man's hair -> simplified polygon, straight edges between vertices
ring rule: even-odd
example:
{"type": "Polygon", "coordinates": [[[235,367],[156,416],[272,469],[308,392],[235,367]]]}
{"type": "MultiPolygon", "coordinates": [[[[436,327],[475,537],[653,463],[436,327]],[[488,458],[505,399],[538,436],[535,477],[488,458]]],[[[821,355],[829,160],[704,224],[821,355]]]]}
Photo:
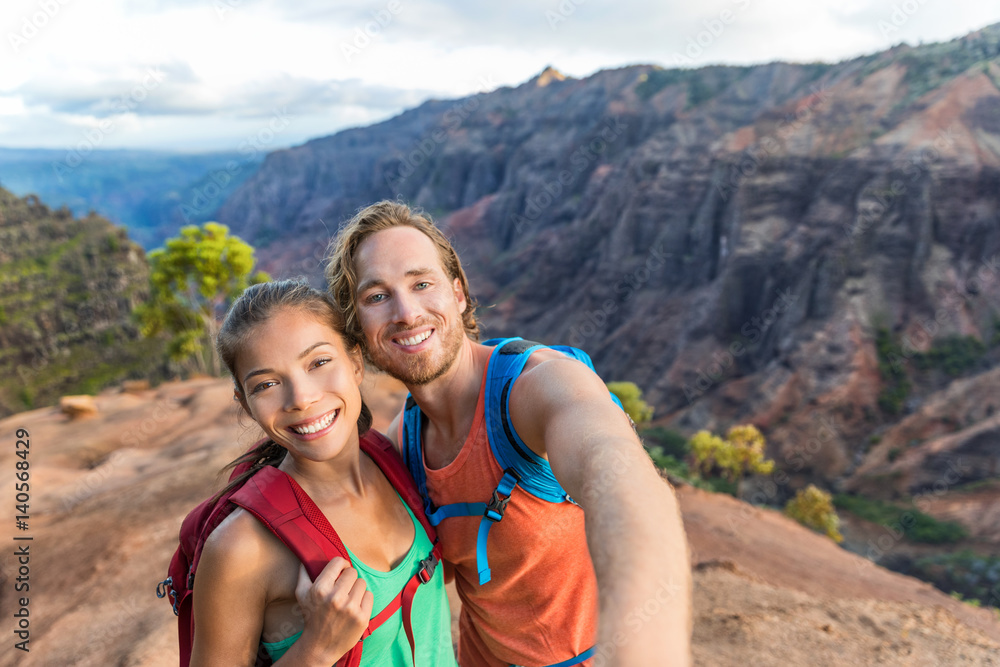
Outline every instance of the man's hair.
{"type": "Polygon", "coordinates": [[[359,319],[357,306],[358,268],[356,264],[355,255],[362,242],[377,232],[404,226],[415,228],[427,236],[436,246],[441,263],[450,280],[459,279],[467,304],[466,309],[462,316],[466,335],[473,340],[479,340],[479,326],[475,316],[476,302],[470,295],[467,279],[458,256],[448,239],[423,211],[392,200],[384,200],[362,209],[341,228],[331,246],[332,250],[327,259],[325,274],[332,297],[344,315],[346,333],[366,350],[366,343],[359,319]]]}

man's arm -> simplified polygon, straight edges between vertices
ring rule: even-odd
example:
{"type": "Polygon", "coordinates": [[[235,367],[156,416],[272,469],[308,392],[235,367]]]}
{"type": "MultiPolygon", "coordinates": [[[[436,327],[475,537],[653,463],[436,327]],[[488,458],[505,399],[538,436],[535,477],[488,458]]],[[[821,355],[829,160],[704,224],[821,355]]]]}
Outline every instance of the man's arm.
{"type": "Polygon", "coordinates": [[[513,426],[533,451],[548,458],[558,482],[584,508],[587,539],[598,582],[600,611],[596,665],[635,666],[657,665],[686,666],[691,664],[691,578],[688,549],[678,504],[672,488],[656,471],[625,414],[613,403],[605,384],[581,362],[545,355],[544,360],[534,364],[515,383],[510,402],[513,426]]]}

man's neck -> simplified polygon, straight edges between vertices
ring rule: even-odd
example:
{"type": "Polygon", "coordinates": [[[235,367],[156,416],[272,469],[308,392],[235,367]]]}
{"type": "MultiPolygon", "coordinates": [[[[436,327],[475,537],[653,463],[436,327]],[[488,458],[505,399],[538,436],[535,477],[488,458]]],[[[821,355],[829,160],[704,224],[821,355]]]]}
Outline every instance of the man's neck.
{"type": "Polygon", "coordinates": [[[460,449],[467,436],[473,420],[483,376],[492,349],[465,338],[452,367],[439,378],[425,385],[407,387],[427,421],[432,445],[451,449],[452,445],[460,449]]]}

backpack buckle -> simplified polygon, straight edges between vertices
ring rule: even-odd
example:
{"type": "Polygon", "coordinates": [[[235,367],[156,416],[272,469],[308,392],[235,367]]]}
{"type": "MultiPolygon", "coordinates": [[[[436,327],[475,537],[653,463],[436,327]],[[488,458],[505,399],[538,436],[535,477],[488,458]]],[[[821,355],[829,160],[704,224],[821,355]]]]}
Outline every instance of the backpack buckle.
{"type": "Polygon", "coordinates": [[[512,468],[507,468],[498,486],[494,491],[490,500],[487,504],[484,513],[484,517],[494,522],[498,522],[503,518],[506,507],[509,501],[514,488],[521,481],[521,476],[512,468]],[[505,497],[499,496],[502,488],[506,493],[505,497]]]}
{"type": "Polygon", "coordinates": [[[420,561],[420,568],[417,573],[417,577],[422,584],[428,583],[432,578],[438,563],[438,557],[432,552],[428,557],[420,561]]]}
{"type": "Polygon", "coordinates": [[[172,577],[168,577],[168,578],[158,583],[156,589],[156,594],[157,598],[163,598],[167,596],[168,591],[172,586],[172,577]]]}
{"type": "Polygon", "coordinates": [[[494,490],[491,500],[487,503],[484,516],[491,521],[498,522],[503,518],[507,504],[510,500],[510,495],[501,498],[498,490],[494,490]]]}

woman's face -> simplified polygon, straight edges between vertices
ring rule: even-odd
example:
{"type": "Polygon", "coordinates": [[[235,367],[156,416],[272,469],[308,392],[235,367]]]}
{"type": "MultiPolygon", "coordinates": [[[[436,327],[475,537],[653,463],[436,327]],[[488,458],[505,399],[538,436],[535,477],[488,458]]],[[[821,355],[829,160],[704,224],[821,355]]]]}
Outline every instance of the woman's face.
{"type": "Polygon", "coordinates": [[[357,443],[357,421],[361,407],[360,384],[363,378],[363,364],[360,354],[348,354],[341,337],[331,326],[305,310],[287,307],[253,330],[236,360],[237,380],[244,390],[245,407],[254,419],[275,442],[285,447],[292,455],[319,462],[336,458],[349,442],[357,443]]]}

